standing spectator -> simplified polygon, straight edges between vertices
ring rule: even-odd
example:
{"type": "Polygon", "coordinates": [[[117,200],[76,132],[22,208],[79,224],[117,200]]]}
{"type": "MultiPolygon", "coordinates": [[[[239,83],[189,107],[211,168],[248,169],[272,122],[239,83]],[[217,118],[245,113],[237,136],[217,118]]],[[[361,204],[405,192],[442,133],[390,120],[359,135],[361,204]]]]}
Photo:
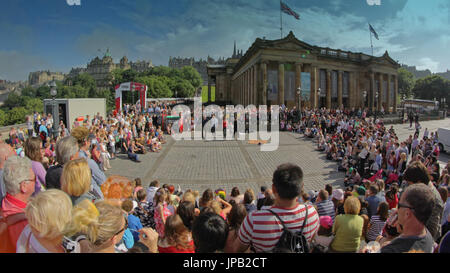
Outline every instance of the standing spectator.
{"type": "Polygon", "coordinates": [[[444,209],[444,204],[439,193],[434,186],[430,181],[430,176],[426,167],[420,162],[416,160],[416,162],[411,163],[405,172],[404,176],[404,180],[408,182],[408,187],[414,184],[421,183],[425,184],[430,188],[434,195],[434,207],[428,220],[425,224],[431,235],[436,242],[441,236],[441,220],[444,209]]]}
{"type": "Polygon", "coordinates": [[[92,201],[96,199],[94,195],[90,193],[91,181],[91,173],[87,161],[83,158],[79,158],[81,159],[72,160],[64,165],[63,170],[61,177],[61,188],[64,192],[68,194],[74,206],[75,205],[86,199],[92,201]]]}
{"type": "Polygon", "coordinates": [[[362,234],[364,222],[363,218],[358,215],[360,210],[360,203],[357,197],[351,196],[346,199],[344,204],[345,214],[343,214],[336,216],[333,227],[333,233],[335,234],[335,238],[330,246],[332,252],[357,252],[360,247],[360,241],[362,234]]]}
{"type": "Polygon", "coordinates": [[[421,183],[417,183],[406,188],[405,192],[402,195],[399,203],[397,226],[401,232],[400,236],[393,240],[387,245],[381,248],[381,253],[402,253],[414,250],[429,253],[433,252],[434,241],[430,232],[426,227],[425,223],[429,221],[435,206],[435,197],[430,187],[421,183]]]}
{"type": "MultiPolygon", "coordinates": [[[[275,213],[285,222],[287,227],[293,232],[299,231],[305,225],[303,233],[309,243],[319,228],[319,218],[317,212],[313,206],[304,205],[298,204],[297,199],[303,190],[303,171],[299,166],[291,164],[283,164],[276,169],[273,175],[273,180],[272,190],[276,198],[275,205],[271,210],[275,213]],[[306,210],[308,210],[308,216],[305,220],[306,210]]],[[[238,238],[234,243],[233,252],[241,253],[248,249],[251,244],[257,252],[268,252],[273,250],[283,232],[283,226],[278,220],[276,216],[266,211],[255,211],[247,215],[238,233],[238,238]],[[262,231],[266,231],[263,238],[260,235],[262,231]]]]}
{"type": "Polygon", "coordinates": [[[32,169],[36,176],[35,194],[39,193],[43,187],[45,183],[46,170],[42,164],[43,157],[41,152],[42,142],[41,138],[35,137],[31,137],[26,140],[25,145],[25,154],[28,158],[32,160],[32,169]]]}
{"type": "Polygon", "coordinates": [[[166,218],[172,214],[168,207],[168,205],[166,201],[168,196],[166,189],[162,188],[160,188],[156,193],[154,199],[154,217],[156,226],[156,230],[158,233],[160,238],[164,238],[164,228],[166,220],[166,218]]]}
{"type": "Polygon", "coordinates": [[[328,192],[325,190],[320,190],[318,196],[316,200],[316,204],[315,205],[320,218],[320,216],[330,216],[334,222],[335,214],[335,210],[333,202],[328,198],[328,192]]]}
{"type": "Polygon", "coordinates": [[[381,235],[383,229],[386,221],[389,215],[389,206],[387,202],[381,202],[378,207],[377,213],[370,218],[370,224],[369,222],[368,232],[366,236],[367,241],[374,241],[378,238],[377,237],[381,235]]]}
{"type": "Polygon", "coordinates": [[[4,198],[5,197],[7,192],[5,186],[5,184],[3,180],[3,173],[4,165],[7,159],[12,156],[16,156],[16,154],[12,148],[11,147],[11,146],[5,143],[0,143],[0,200],[4,198]]]}
{"type": "Polygon", "coordinates": [[[194,243],[191,232],[184,224],[181,218],[177,213],[168,217],[165,224],[165,237],[158,242],[158,247],[159,253],[195,253],[194,248],[194,243]]]}
{"type": "Polygon", "coordinates": [[[195,220],[193,225],[192,234],[194,242],[195,248],[195,253],[208,253],[223,252],[226,245],[229,229],[227,222],[221,217],[215,213],[209,212],[201,213],[195,220]]]}
{"type": "Polygon", "coordinates": [[[35,185],[36,178],[32,170],[31,161],[27,158],[22,158],[15,156],[10,156],[5,162],[3,170],[3,181],[5,185],[6,195],[3,199],[1,204],[2,214],[8,224],[0,239],[1,247],[0,252],[12,253],[16,253],[16,243],[23,229],[28,223],[25,214],[25,209],[29,200],[35,189],[35,185]]]}
{"type": "Polygon", "coordinates": [[[104,173],[100,168],[98,164],[92,159],[90,157],[89,153],[90,143],[88,140],[89,134],[89,130],[84,127],[77,127],[72,130],[71,134],[76,140],[78,144],[79,152],[79,157],[86,159],[91,170],[92,177],[91,180],[92,188],[92,192],[99,200],[104,199],[104,197],[100,187],[106,181],[106,177],[104,173]]]}
{"type": "Polygon", "coordinates": [[[70,136],[59,140],[56,145],[56,160],[58,164],[49,168],[47,171],[45,178],[46,184],[46,188],[49,189],[53,188],[57,189],[61,189],[61,185],[60,178],[62,174],[64,164],[65,164],[71,160],[77,159],[79,154],[76,139],[70,136]]]}
{"type": "Polygon", "coordinates": [[[72,202],[67,194],[57,189],[52,189],[41,193],[33,197],[27,205],[25,212],[28,221],[28,225],[23,230],[17,242],[17,253],[67,253],[65,252],[79,253],[80,249],[79,244],[64,237],[64,233],[67,225],[72,221],[72,202]]]}

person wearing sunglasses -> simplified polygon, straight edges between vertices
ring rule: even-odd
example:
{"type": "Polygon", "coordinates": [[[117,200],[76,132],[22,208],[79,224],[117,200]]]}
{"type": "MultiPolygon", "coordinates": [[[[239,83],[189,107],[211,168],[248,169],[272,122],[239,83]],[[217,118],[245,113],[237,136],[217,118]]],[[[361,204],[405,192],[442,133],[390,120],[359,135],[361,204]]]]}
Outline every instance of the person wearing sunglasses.
{"type": "Polygon", "coordinates": [[[430,231],[426,228],[426,224],[430,217],[435,204],[433,191],[427,185],[420,183],[408,186],[402,195],[398,205],[396,226],[400,232],[400,236],[391,241],[389,244],[381,248],[381,253],[403,253],[413,251],[418,252],[433,253],[434,247],[434,241],[430,231]]]}
{"type": "Polygon", "coordinates": [[[412,162],[406,170],[403,176],[403,181],[406,181],[409,186],[420,183],[428,186],[432,192],[434,196],[434,206],[431,212],[428,220],[425,225],[433,237],[433,239],[437,242],[441,236],[441,219],[443,214],[444,208],[444,203],[437,189],[430,180],[430,175],[427,169],[423,163],[416,161],[417,162],[412,162]]]}

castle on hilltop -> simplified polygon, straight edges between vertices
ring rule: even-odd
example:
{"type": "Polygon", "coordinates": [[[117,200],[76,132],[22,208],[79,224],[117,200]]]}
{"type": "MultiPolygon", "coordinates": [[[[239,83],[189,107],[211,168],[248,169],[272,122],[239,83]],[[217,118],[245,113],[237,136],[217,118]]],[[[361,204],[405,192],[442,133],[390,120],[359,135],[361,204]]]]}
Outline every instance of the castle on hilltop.
{"type": "Polygon", "coordinates": [[[92,76],[95,80],[98,88],[106,88],[110,87],[111,83],[111,75],[112,71],[116,69],[120,69],[124,70],[131,69],[137,72],[143,72],[148,70],[154,67],[151,60],[149,61],[144,61],[130,62],[126,56],[120,59],[119,63],[114,63],[113,59],[110,54],[108,49],[101,60],[98,56],[88,63],[86,68],[72,68],[67,77],[70,85],[70,79],[75,77],[83,73],[86,73],[92,76]]]}

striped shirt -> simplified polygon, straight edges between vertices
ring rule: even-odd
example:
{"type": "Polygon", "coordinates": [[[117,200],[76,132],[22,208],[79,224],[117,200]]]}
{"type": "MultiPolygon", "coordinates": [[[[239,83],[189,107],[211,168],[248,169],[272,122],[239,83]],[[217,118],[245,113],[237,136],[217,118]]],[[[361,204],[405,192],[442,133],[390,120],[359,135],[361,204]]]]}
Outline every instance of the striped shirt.
{"type": "Polygon", "coordinates": [[[370,222],[370,228],[368,232],[367,231],[366,239],[369,241],[375,241],[378,236],[382,234],[382,231],[384,227],[385,223],[386,222],[381,220],[379,215],[375,215],[371,217],[370,222]]]}
{"type": "MultiPolygon", "coordinates": [[[[245,245],[251,245],[255,248],[256,252],[268,252],[272,250],[279,240],[283,232],[283,227],[275,215],[266,210],[261,210],[255,211],[247,215],[242,224],[238,234],[240,242],[245,245]]],[[[304,222],[306,212],[305,205],[301,204],[297,204],[295,207],[288,209],[272,206],[271,210],[277,214],[291,231],[300,231],[304,222]]],[[[314,206],[308,205],[308,218],[306,221],[303,233],[308,241],[310,242],[319,228],[319,216],[314,206]]]]}
{"type": "Polygon", "coordinates": [[[335,210],[334,203],[330,200],[327,200],[316,203],[316,205],[319,216],[330,216],[334,223],[335,214],[335,210]]]}

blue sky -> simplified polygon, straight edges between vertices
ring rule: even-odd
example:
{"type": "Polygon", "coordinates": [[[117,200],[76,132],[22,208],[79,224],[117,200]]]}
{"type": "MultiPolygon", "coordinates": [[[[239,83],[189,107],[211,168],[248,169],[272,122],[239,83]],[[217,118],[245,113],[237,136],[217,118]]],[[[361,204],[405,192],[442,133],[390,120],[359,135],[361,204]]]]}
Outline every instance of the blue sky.
{"type": "MultiPolygon", "coordinates": [[[[163,1],[147,0],[81,0],[81,6],[69,6],[65,0],[0,0],[1,13],[0,20],[0,79],[25,80],[32,71],[45,70],[69,72],[71,67],[84,67],[93,58],[109,47],[112,55],[116,62],[125,55],[131,60],[152,60],[155,65],[168,65],[169,56],[205,58],[209,55],[213,57],[228,57],[232,54],[233,44],[236,39],[238,49],[246,51],[257,38],[280,39],[279,0],[167,0],[163,1]]],[[[369,5],[366,0],[284,0],[288,5],[300,15],[301,21],[283,14],[284,34],[292,30],[297,38],[314,45],[337,48],[370,54],[370,38],[368,28],[369,21],[380,35],[380,40],[373,40],[375,55],[381,55],[387,50],[394,59],[409,65],[415,65],[420,69],[429,69],[433,72],[443,72],[450,68],[450,0],[381,0],[381,6],[369,5]]]]}

